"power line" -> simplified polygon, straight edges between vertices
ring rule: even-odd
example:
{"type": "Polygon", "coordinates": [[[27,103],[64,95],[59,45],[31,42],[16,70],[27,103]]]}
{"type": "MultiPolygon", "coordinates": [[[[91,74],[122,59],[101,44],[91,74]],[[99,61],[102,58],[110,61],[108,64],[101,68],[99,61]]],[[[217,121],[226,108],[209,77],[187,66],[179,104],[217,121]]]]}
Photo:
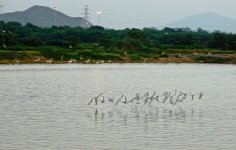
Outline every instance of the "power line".
{"type": "MultiPolygon", "coordinates": [[[[141,22],[146,22],[154,24],[155,22],[155,24],[158,23],[162,23],[162,24],[166,22],[156,21],[150,20],[142,19],[131,17],[123,16],[115,14],[108,12],[110,13],[104,12],[103,15],[106,16],[112,17],[114,20],[114,17],[117,18],[128,21],[141,22]]],[[[90,10],[94,11],[94,12],[98,11],[90,8],[90,10]]]]}
{"type": "Polygon", "coordinates": [[[84,18],[85,20],[89,20],[89,9],[88,5],[84,5],[84,18]]]}
{"type": "MultiPolygon", "coordinates": [[[[129,27],[136,28],[140,28],[141,26],[144,27],[156,27],[159,25],[155,24],[152,24],[144,22],[138,22],[130,20],[115,19],[111,17],[107,16],[103,16],[102,19],[102,25],[106,27],[110,27],[112,26],[113,28],[114,24],[117,28],[131,28],[129,27]]],[[[91,16],[89,17],[93,19],[91,20],[96,20],[96,18],[91,16]]]]}
{"type": "Polygon", "coordinates": [[[3,12],[4,5],[2,3],[0,6],[0,14],[4,13],[3,12]]]}

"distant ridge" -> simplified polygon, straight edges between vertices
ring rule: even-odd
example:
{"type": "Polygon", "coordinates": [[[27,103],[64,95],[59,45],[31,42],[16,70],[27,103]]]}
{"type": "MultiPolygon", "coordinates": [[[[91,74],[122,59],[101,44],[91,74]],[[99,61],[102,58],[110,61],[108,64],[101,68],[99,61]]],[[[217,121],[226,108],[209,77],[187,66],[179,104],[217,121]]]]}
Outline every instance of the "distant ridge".
{"type": "Polygon", "coordinates": [[[0,20],[8,22],[10,21],[14,21],[22,23],[24,25],[28,23],[31,23],[38,26],[43,27],[62,26],[66,26],[75,27],[79,26],[85,28],[91,27],[92,25],[90,22],[81,17],[71,17],[64,14],[58,11],[45,6],[38,6],[36,5],[24,11],[20,11],[9,13],[1,14],[0,16],[0,20]]]}
{"type": "Polygon", "coordinates": [[[206,30],[211,31],[218,30],[226,32],[232,32],[236,33],[236,20],[228,17],[224,17],[217,14],[210,12],[206,12],[208,13],[203,13],[187,17],[182,19],[178,21],[173,22],[166,25],[164,26],[175,28],[183,28],[188,27],[192,29],[196,29],[200,27],[206,30]]]}

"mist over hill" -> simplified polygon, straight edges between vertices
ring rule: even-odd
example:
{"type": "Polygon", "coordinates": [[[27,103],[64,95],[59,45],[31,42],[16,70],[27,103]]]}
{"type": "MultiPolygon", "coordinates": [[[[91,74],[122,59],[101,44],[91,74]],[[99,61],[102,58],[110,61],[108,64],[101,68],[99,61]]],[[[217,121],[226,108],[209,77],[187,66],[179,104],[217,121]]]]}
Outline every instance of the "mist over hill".
{"type": "MultiPolygon", "coordinates": [[[[81,17],[71,17],[63,13],[46,6],[40,6],[36,5],[32,7],[31,7],[24,11],[20,11],[8,13],[0,14],[0,20],[7,22],[12,21],[20,22],[20,23],[24,25],[28,23],[32,23],[33,24],[41,27],[64,26],[76,27],[79,26],[84,28],[88,28],[92,26],[92,24],[88,21],[81,17]]],[[[225,32],[231,32],[236,33],[236,19],[234,19],[227,17],[221,16],[217,14],[209,12],[205,13],[203,13],[190,16],[177,21],[173,22],[170,23],[160,27],[161,28],[167,27],[176,28],[185,28],[187,27],[192,29],[195,30],[199,27],[208,31],[213,31],[217,30],[225,32]]]]}
{"type": "Polygon", "coordinates": [[[71,17],[64,14],[56,10],[52,9],[48,7],[42,6],[34,6],[24,11],[20,11],[2,14],[0,16],[0,20],[7,22],[12,21],[20,22],[20,23],[24,25],[28,23],[42,27],[62,26],[66,26],[75,27],[79,26],[85,28],[91,27],[92,25],[90,22],[81,17],[71,17]]]}
{"type": "Polygon", "coordinates": [[[200,27],[206,30],[211,31],[218,30],[226,32],[232,32],[236,33],[236,20],[228,17],[224,17],[214,13],[209,12],[207,13],[203,13],[190,16],[174,22],[165,25],[166,27],[177,28],[183,28],[188,27],[192,29],[196,29],[200,27]]]}

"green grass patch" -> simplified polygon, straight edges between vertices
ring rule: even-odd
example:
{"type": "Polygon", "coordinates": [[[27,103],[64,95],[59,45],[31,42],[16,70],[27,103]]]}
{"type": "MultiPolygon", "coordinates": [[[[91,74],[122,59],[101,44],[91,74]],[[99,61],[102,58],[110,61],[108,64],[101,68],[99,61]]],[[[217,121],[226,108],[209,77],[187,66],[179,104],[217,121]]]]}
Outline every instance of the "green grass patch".
{"type": "Polygon", "coordinates": [[[13,60],[18,59],[22,60],[29,57],[29,55],[27,53],[23,52],[18,52],[4,51],[0,51],[0,60],[13,60]]]}

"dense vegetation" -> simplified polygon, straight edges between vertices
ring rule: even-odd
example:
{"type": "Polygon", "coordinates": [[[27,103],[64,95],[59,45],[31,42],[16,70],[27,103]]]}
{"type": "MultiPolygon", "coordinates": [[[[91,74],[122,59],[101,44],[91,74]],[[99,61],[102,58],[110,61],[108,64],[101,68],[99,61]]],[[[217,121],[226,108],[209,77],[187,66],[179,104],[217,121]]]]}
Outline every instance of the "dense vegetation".
{"type": "MultiPolygon", "coordinates": [[[[131,60],[138,60],[142,57],[145,58],[168,57],[168,54],[174,53],[191,54],[192,50],[201,52],[205,51],[209,52],[209,51],[221,53],[232,53],[236,52],[236,34],[219,32],[220,31],[208,32],[200,28],[196,31],[186,28],[175,29],[171,28],[165,28],[161,30],[158,30],[154,28],[134,29],[126,29],[120,30],[108,29],[98,26],[94,26],[90,28],[86,29],[79,27],[72,28],[67,26],[59,27],[43,28],[29,24],[23,26],[19,23],[15,22],[7,22],[9,23],[0,22],[0,33],[1,31],[0,45],[1,49],[0,58],[12,59],[17,57],[5,52],[33,51],[37,51],[43,56],[47,58],[52,58],[56,60],[83,59],[88,59],[119,60],[127,54],[131,60]]],[[[19,57],[28,57],[23,53],[19,53],[19,57]]],[[[18,55],[15,52],[14,55],[18,55]]]]}

